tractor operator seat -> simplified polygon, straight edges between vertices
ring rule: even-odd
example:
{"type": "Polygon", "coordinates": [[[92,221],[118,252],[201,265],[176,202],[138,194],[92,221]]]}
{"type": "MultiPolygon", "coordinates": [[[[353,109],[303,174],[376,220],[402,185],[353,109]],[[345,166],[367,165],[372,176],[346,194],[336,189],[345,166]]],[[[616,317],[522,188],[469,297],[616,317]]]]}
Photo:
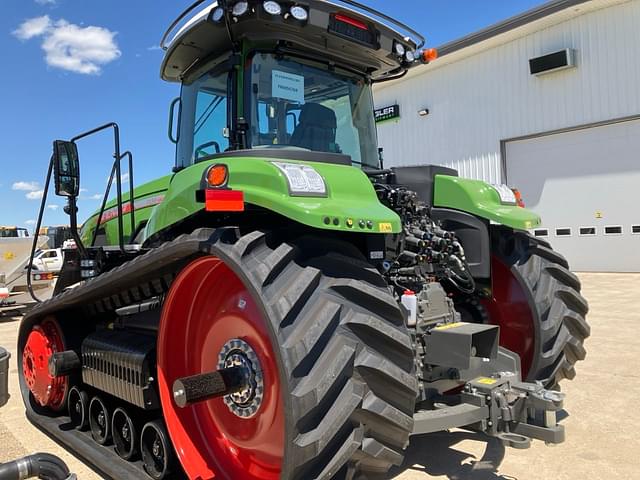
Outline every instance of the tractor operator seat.
{"type": "Polygon", "coordinates": [[[299,121],[291,137],[290,145],[315,151],[338,153],[339,150],[335,142],[336,138],[337,121],[336,116],[333,110],[318,103],[307,103],[302,106],[299,121]]]}

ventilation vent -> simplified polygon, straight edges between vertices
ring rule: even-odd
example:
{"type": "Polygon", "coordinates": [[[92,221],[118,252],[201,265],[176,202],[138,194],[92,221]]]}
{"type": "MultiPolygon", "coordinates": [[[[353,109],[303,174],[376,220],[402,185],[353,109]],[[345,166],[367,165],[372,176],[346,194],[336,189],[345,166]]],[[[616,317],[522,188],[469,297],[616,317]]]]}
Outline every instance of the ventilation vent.
{"type": "Polygon", "coordinates": [[[631,227],[632,233],[633,234],[640,234],[640,225],[634,225],[631,227]]]}
{"type": "Polygon", "coordinates": [[[534,236],[537,237],[546,237],[550,234],[549,233],[547,229],[538,229],[534,230],[534,236]]]}
{"type": "Polygon", "coordinates": [[[579,231],[580,236],[595,236],[596,234],[596,227],[581,227],[579,231]]]}
{"type": "Polygon", "coordinates": [[[622,235],[623,231],[623,230],[622,226],[606,226],[604,230],[604,234],[607,235],[622,235]]]}
{"type": "Polygon", "coordinates": [[[556,236],[570,236],[572,235],[571,228],[557,228],[555,234],[556,232],[556,236]]]}
{"type": "Polygon", "coordinates": [[[529,60],[531,74],[537,76],[559,71],[574,67],[575,67],[575,51],[570,49],[563,50],[529,60]]]}

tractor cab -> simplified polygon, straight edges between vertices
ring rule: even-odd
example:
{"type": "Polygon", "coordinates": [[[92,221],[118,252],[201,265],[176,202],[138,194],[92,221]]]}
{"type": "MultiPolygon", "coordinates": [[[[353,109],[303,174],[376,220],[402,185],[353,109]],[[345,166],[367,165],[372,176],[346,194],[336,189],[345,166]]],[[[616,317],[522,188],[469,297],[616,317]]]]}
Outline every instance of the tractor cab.
{"type": "Polygon", "coordinates": [[[410,28],[367,7],[351,1],[332,2],[315,0],[300,4],[287,1],[226,1],[207,5],[196,11],[204,2],[199,2],[179,17],[163,38],[162,45],[166,52],[161,71],[164,80],[182,82],[181,96],[172,105],[172,118],[179,118],[179,125],[171,127],[171,136],[177,147],[176,169],[182,169],[216,155],[225,155],[242,150],[246,156],[273,157],[379,168],[379,162],[371,87],[373,82],[399,77],[423,55],[416,53],[425,40],[410,28]]]}

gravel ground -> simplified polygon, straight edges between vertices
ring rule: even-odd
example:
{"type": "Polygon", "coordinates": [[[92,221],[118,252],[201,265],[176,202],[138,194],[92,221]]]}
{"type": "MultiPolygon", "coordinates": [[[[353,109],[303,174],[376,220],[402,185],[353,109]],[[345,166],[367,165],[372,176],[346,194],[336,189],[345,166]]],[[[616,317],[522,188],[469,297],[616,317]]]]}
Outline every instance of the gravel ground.
{"type": "MultiPolygon", "coordinates": [[[[592,327],[592,335],[587,344],[588,358],[579,364],[577,380],[563,383],[563,389],[567,396],[565,406],[568,416],[563,422],[567,431],[567,441],[559,446],[547,447],[538,441],[528,450],[504,449],[497,441],[461,431],[443,432],[415,439],[407,455],[406,466],[395,473],[395,480],[449,479],[454,480],[524,480],[545,478],[554,480],[617,479],[640,478],[635,457],[640,448],[636,427],[640,422],[640,411],[634,403],[640,398],[639,366],[640,338],[635,329],[640,323],[640,274],[582,274],[585,297],[590,301],[591,311],[588,317],[592,327]]],[[[60,455],[81,480],[100,479],[98,475],[28,423],[18,394],[15,352],[18,318],[0,317],[0,344],[11,351],[13,355],[10,372],[10,391],[12,395],[9,404],[0,411],[0,463],[28,453],[44,451],[60,455]]]]}

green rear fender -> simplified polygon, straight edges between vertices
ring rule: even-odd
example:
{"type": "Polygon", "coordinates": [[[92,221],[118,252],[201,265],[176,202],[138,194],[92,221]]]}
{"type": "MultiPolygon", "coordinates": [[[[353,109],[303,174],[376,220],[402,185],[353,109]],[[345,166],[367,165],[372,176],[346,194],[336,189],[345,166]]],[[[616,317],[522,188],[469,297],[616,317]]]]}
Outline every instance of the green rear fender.
{"type": "Polygon", "coordinates": [[[201,180],[206,170],[215,163],[225,163],[229,170],[229,187],[243,192],[245,203],[261,207],[279,214],[301,224],[324,230],[366,233],[400,233],[401,221],[397,214],[380,203],[369,179],[360,169],[351,166],[249,157],[234,157],[198,163],[175,174],[166,193],[163,203],[155,208],[146,228],[146,238],[204,209],[204,204],[196,202],[195,192],[200,189],[201,180]],[[286,177],[272,162],[294,163],[312,166],[323,178],[327,188],[327,196],[323,198],[290,195],[286,177]]]}
{"type": "Polygon", "coordinates": [[[513,205],[506,205],[501,202],[498,192],[490,185],[482,181],[436,174],[434,192],[434,206],[460,210],[518,230],[526,230],[534,228],[541,224],[541,218],[535,213],[530,210],[513,205]]]}

